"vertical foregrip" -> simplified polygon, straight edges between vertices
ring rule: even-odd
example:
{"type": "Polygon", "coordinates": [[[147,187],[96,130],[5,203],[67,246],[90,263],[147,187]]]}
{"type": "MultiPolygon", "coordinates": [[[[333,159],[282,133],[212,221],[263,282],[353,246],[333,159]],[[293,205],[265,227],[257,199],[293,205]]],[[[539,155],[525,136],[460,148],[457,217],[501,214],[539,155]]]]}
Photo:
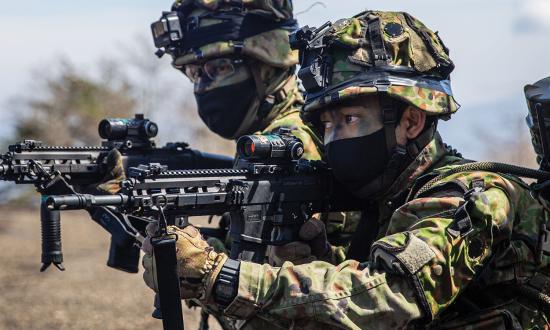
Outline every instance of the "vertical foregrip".
{"type": "Polygon", "coordinates": [[[61,270],[64,270],[62,265],[63,259],[61,240],[60,210],[49,210],[45,202],[44,198],[41,203],[41,221],[42,243],[42,254],[41,258],[42,264],[41,271],[46,270],[52,263],[61,270]]]}
{"type": "Polygon", "coordinates": [[[166,330],[183,330],[184,328],[181,299],[179,285],[179,277],[177,273],[176,244],[176,238],[166,236],[157,239],[153,239],[152,242],[156,266],[158,291],[162,313],[163,328],[166,330]]]}

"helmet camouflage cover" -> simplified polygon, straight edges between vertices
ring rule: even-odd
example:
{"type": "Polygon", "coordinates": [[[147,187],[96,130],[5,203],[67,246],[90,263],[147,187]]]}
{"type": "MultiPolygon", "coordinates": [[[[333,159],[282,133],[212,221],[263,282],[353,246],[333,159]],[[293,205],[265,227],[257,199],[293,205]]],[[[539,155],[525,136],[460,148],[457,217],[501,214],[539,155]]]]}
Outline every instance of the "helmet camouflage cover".
{"type": "Polygon", "coordinates": [[[453,97],[450,85],[450,74],[454,68],[447,49],[438,35],[429,29],[421,22],[407,13],[398,12],[366,11],[352,18],[339,20],[334,23],[327,23],[318,29],[302,28],[291,36],[291,47],[300,50],[300,63],[302,67],[298,74],[302,81],[307,92],[306,102],[302,111],[304,119],[310,121],[317,117],[318,110],[334,103],[373,93],[384,93],[393,98],[403,101],[424,111],[429,115],[447,118],[458,110],[458,105],[453,97]]]}
{"type": "Polygon", "coordinates": [[[291,0],[246,0],[238,1],[216,0],[178,0],[172,5],[172,10],[179,13],[180,17],[185,23],[185,27],[183,47],[177,54],[172,54],[174,61],[174,66],[179,67],[212,58],[226,57],[236,54],[241,54],[277,68],[288,68],[296,65],[298,61],[297,52],[290,49],[288,42],[289,33],[297,28],[297,22],[293,18],[293,6],[291,0]]]}

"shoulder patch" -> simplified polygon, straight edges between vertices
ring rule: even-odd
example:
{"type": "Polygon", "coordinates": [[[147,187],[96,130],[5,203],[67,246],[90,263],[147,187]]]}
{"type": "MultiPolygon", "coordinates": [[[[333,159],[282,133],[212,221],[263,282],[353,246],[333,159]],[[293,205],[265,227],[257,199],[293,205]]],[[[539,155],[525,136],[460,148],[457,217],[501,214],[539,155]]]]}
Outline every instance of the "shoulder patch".
{"type": "Polygon", "coordinates": [[[374,243],[371,260],[377,263],[383,262],[386,269],[392,270],[396,270],[395,265],[396,262],[401,265],[402,270],[410,274],[414,274],[417,272],[431,260],[436,257],[435,253],[426,242],[420,239],[410,232],[404,233],[405,242],[401,241],[400,244],[397,239],[391,242],[387,241],[379,241],[374,243]]]}
{"type": "Polygon", "coordinates": [[[409,236],[409,240],[408,244],[403,251],[399,252],[395,256],[408,271],[412,274],[414,274],[418,271],[431,260],[436,257],[435,252],[431,249],[427,243],[420,239],[415,236],[414,234],[410,233],[409,236]]]}

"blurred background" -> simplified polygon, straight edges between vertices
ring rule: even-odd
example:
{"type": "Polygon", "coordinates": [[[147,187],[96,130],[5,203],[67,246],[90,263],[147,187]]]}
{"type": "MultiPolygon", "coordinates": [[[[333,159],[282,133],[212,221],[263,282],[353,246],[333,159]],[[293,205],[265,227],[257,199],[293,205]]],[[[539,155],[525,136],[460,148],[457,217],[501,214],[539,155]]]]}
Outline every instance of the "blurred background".
{"type": "MultiPolygon", "coordinates": [[[[71,1],[67,0],[17,2],[1,0],[0,23],[1,56],[0,67],[0,148],[5,151],[7,145],[23,138],[41,140],[51,145],[98,144],[97,124],[101,118],[112,116],[131,116],[135,113],[143,113],[160,125],[159,142],[184,141],[199,149],[232,155],[234,143],[222,140],[208,131],[196,114],[191,84],[181,73],[171,68],[168,56],[160,60],[155,56],[149,28],[150,23],[171,7],[170,1],[124,0],[71,1]]],[[[441,124],[440,129],[445,141],[471,159],[503,161],[535,167],[535,161],[524,120],[527,111],[522,86],[550,75],[549,62],[550,0],[448,0],[444,2],[434,0],[338,1],[294,0],[295,12],[301,25],[319,26],[326,21],[354,15],[364,9],[396,10],[409,12],[440,33],[456,65],[452,78],[454,93],[462,108],[452,121],[441,124]]],[[[81,213],[64,214],[63,230],[66,271],[61,273],[51,269],[39,275],[40,248],[37,194],[19,187],[0,185],[0,250],[7,252],[0,255],[0,329],[87,329],[91,328],[126,329],[146,326],[159,329],[162,325],[149,317],[152,294],[142,283],[141,276],[121,273],[105,266],[108,249],[108,236],[81,213]]],[[[186,313],[187,317],[196,321],[196,313],[186,313]]]]}

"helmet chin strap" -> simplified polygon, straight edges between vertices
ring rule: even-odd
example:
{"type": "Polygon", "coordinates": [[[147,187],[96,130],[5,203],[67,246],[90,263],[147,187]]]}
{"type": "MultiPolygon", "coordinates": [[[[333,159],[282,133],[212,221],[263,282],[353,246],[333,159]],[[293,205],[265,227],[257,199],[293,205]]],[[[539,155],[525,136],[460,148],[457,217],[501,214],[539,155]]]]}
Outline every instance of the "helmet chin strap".
{"type": "Polygon", "coordinates": [[[399,115],[399,111],[396,107],[396,103],[393,98],[382,96],[378,98],[381,108],[383,122],[385,134],[386,148],[388,156],[391,158],[397,145],[395,130],[397,125],[399,115]]]}
{"type": "Polygon", "coordinates": [[[386,150],[389,156],[389,160],[385,170],[381,176],[366,184],[354,193],[359,197],[367,199],[378,199],[387,193],[391,186],[403,171],[419,154],[428,143],[432,140],[436,130],[436,125],[435,123],[426,129],[413,140],[408,141],[405,146],[397,144],[395,131],[397,126],[399,115],[399,111],[394,100],[388,97],[380,97],[380,102],[384,126],[386,145],[386,150]]]}

